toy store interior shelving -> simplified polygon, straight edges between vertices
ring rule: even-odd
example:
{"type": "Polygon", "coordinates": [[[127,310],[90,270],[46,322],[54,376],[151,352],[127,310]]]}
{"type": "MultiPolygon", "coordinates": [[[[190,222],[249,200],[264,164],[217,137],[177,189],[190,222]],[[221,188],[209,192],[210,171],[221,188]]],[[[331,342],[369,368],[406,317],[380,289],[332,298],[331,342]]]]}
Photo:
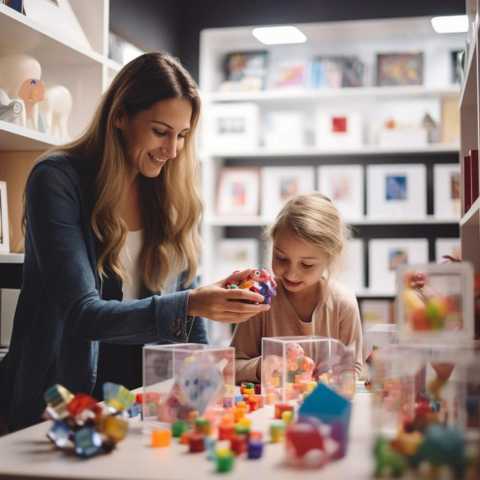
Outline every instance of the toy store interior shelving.
{"type": "MultiPolygon", "coordinates": [[[[109,14],[109,0],[86,2],[82,0],[70,0],[70,5],[88,43],[77,43],[54,22],[43,22],[39,19],[28,15],[24,15],[5,5],[0,3],[0,57],[17,53],[26,54],[36,59],[41,65],[42,79],[47,88],[53,85],[63,85],[70,91],[73,101],[73,105],[68,121],[69,133],[72,139],[83,131],[92,115],[102,93],[118,67],[113,61],[107,58],[109,14]]],[[[59,138],[37,130],[5,121],[0,121],[0,180],[5,181],[7,185],[10,240],[10,253],[0,253],[0,260],[7,269],[9,263],[23,263],[23,236],[21,232],[21,222],[23,203],[22,197],[27,176],[38,156],[53,145],[63,143],[59,138]]],[[[12,293],[2,289],[2,319],[10,303],[6,301],[5,292],[12,293]]],[[[11,328],[4,325],[0,345],[8,336],[6,329],[11,328]]]]}
{"type": "Polygon", "coordinates": [[[352,165],[361,166],[364,186],[360,216],[347,221],[352,226],[353,239],[362,241],[356,251],[362,256],[360,279],[354,287],[359,300],[373,298],[393,299],[393,291],[372,286],[370,279],[373,259],[370,242],[376,239],[425,239],[426,262],[438,260],[437,240],[445,239],[458,242],[460,211],[447,215],[440,205],[436,204],[436,166],[458,166],[459,134],[458,102],[460,91],[460,80],[453,80],[456,68],[451,55],[464,47],[464,34],[438,34],[433,29],[429,17],[351,21],[296,25],[307,37],[306,43],[291,45],[262,45],[252,34],[252,28],[205,29],[201,35],[200,60],[200,82],[206,115],[204,119],[200,147],[202,166],[202,189],[206,207],[203,225],[203,281],[215,280],[221,272],[223,241],[255,240],[258,249],[255,253],[261,264],[268,265],[268,246],[262,238],[262,230],[273,218],[274,213],[263,189],[275,188],[268,178],[277,167],[311,168],[314,189],[321,189],[317,169],[327,166],[343,166],[347,171],[352,165]],[[426,198],[424,214],[418,215],[414,208],[408,208],[399,214],[378,216],[369,211],[370,191],[380,186],[368,181],[370,166],[381,165],[424,165],[426,177],[424,194],[426,198]],[[222,207],[222,178],[226,170],[246,167],[260,169],[258,210],[253,214],[225,213],[222,207]],[[311,84],[313,58],[323,57],[355,57],[361,60],[364,68],[362,86],[331,88],[311,84]],[[423,52],[423,80],[417,85],[379,85],[376,55],[393,52],[423,52]],[[346,146],[324,145],[317,138],[318,111],[355,113],[362,121],[361,141],[346,146]],[[434,117],[439,134],[425,142],[407,141],[390,143],[379,141],[380,130],[388,118],[394,118],[399,124],[417,121],[417,127],[426,113],[434,117]],[[267,56],[262,86],[244,86],[227,81],[226,60],[236,52],[252,55],[256,52],[267,56]],[[255,111],[256,134],[234,144],[222,141],[221,136],[211,133],[220,125],[215,123],[221,115],[250,114],[248,110],[255,111]],[[278,111],[294,121],[290,128],[269,140],[272,118],[278,111]],[[302,66],[304,77],[293,83],[285,81],[288,75],[299,77],[302,66]],[[302,132],[296,132],[298,114],[302,116],[302,132]],[[289,146],[288,138],[295,138],[289,146]]]}
{"type": "MultiPolygon", "coordinates": [[[[460,228],[462,255],[464,259],[473,263],[476,273],[480,272],[480,198],[474,199],[469,209],[465,200],[466,191],[465,184],[468,180],[465,176],[465,158],[471,150],[478,150],[479,140],[479,67],[478,40],[479,36],[478,1],[469,1],[467,5],[467,12],[469,19],[469,30],[467,34],[467,48],[465,74],[465,79],[462,89],[460,103],[461,140],[460,153],[462,176],[462,209],[463,215],[460,221],[460,228]]],[[[478,190],[479,180],[478,176],[472,179],[477,185],[478,190]]]]}

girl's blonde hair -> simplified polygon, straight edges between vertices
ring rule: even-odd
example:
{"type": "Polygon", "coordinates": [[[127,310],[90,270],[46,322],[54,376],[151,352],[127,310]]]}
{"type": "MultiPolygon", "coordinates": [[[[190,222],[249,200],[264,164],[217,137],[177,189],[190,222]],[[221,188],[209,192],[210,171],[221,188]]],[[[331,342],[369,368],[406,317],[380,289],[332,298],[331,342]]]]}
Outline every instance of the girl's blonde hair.
{"type": "Polygon", "coordinates": [[[342,254],[348,234],[348,230],[333,202],[327,197],[319,193],[310,193],[296,196],[287,201],[277,216],[272,226],[268,229],[267,234],[274,241],[276,236],[282,230],[287,229],[303,240],[316,246],[325,254],[328,260],[328,268],[330,272],[342,254]]]}
{"type": "Polygon", "coordinates": [[[120,71],[104,95],[91,123],[83,135],[77,140],[47,152],[43,157],[56,153],[71,154],[95,163],[97,170],[95,203],[91,217],[91,227],[100,244],[97,266],[100,275],[105,277],[107,268],[126,281],[126,273],[120,261],[120,251],[126,240],[128,229],[119,212],[119,207],[129,174],[125,145],[121,130],[116,127],[116,121],[123,113],[129,117],[148,109],[156,102],[173,98],[188,99],[192,106],[191,128],[185,139],[184,147],[177,157],[167,162],[157,178],[140,177],[140,199],[144,241],[139,260],[145,286],[154,292],[160,291],[165,285],[170,274],[186,269],[186,284],[192,282],[198,268],[199,234],[198,230],[202,209],[198,188],[198,167],[194,150],[194,137],[199,118],[201,105],[197,86],[189,74],[175,58],[161,53],[147,53],[133,60],[120,71]]]}

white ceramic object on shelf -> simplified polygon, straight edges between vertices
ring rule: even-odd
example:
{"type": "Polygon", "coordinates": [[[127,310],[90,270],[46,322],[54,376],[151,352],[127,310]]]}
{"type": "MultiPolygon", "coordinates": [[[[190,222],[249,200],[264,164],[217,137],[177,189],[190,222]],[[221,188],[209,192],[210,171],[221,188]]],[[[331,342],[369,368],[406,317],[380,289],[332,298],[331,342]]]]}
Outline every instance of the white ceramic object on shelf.
{"type": "Polygon", "coordinates": [[[22,99],[16,98],[11,99],[5,91],[5,90],[0,89],[0,120],[10,122],[22,126],[26,126],[26,112],[25,105],[22,99]]]}
{"type": "Polygon", "coordinates": [[[42,75],[42,69],[40,63],[32,56],[24,54],[12,54],[0,57],[0,87],[11,97],[17,97],[21,86],[27,79],[35,79],[40,80],[42,75]]]}
{"type": "Polygon", "coordinates": [[[64,141],[70,138],[68,131],[68,120],[72,109],[73,101],[70,91],[65,87],[61,85],[56,85],[47,89],[44,100],[40,105],[40,110],[43,114],[46,125],[46,133],[56,137],[64,141]]]}

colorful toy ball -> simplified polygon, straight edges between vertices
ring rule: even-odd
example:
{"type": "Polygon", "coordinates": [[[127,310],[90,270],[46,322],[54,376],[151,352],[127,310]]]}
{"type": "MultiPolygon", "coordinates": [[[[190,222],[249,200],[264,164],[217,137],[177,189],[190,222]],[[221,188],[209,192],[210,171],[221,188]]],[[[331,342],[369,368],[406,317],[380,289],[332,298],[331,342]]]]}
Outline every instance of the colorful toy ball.
{"type": "Polygon", "coordinates": [[[224,288],[231,289],[235,289],[239,288],[243,289],[247,289],[263,296],[265,304],[270,304],[272,299],[276,294],[276,287],[277,285],[271,273],[265,269],[258,269],[250,274],[241,282],[239,284],[231,282],[226,284],[224,288]]]}

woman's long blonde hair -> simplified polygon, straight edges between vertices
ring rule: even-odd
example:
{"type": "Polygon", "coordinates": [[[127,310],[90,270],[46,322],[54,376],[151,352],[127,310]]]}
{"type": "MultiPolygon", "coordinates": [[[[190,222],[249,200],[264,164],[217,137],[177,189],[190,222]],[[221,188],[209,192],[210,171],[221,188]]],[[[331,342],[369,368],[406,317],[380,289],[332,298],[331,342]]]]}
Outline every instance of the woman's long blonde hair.
{"type": "Polygon", "coordinates": [[[128,164],[125,147],[121,132],[115,125],[115,121],[123,114],[131,116],[148,109],[156,102],[173,98],[188,99],[192,104],[192,114],[190,130],[185,139],[184,147],[178,156],[165,164],[157,178],[140,177],[140,199],[144,241],[139,260],[145,286],[154,293],[164,289],[167,277],[186,269],[185,285],[192,281],[198,268],[199,238],[198,228],[202,210],[197,181],[198,177],[197,164],[194,149],[194,137],[200,113],[200,100],[197,86],[189,74],[176,59],[161,53],[147,53],[133,60],[120,71],[104,95],[91,123],[84,134],[77,140],[49,151],[46,156],[56,153],[67,153],[97,162],[96,199],[91,218],[91,226],[100,246],[97,264],[98,273],[104,277],[108,268],[125,282],[126,274],[120,260],[120,251],[126,240],[128,230],[119,213],[122,195],[126,188],[128,176],[128,164]]]}
{"type": "Polygon", "coordinates": [[[272,241],[281,230],[288,229],[299,238],[319,248],[326,256],[328,260],[327,275],[328,277],[337,265],[337,261],[341,258],[349,232],[347,227],[343,221],[338,210],[330,199],[321,193],[311,193],[296,196],[287,201],[266,233],[272,241]]]}

